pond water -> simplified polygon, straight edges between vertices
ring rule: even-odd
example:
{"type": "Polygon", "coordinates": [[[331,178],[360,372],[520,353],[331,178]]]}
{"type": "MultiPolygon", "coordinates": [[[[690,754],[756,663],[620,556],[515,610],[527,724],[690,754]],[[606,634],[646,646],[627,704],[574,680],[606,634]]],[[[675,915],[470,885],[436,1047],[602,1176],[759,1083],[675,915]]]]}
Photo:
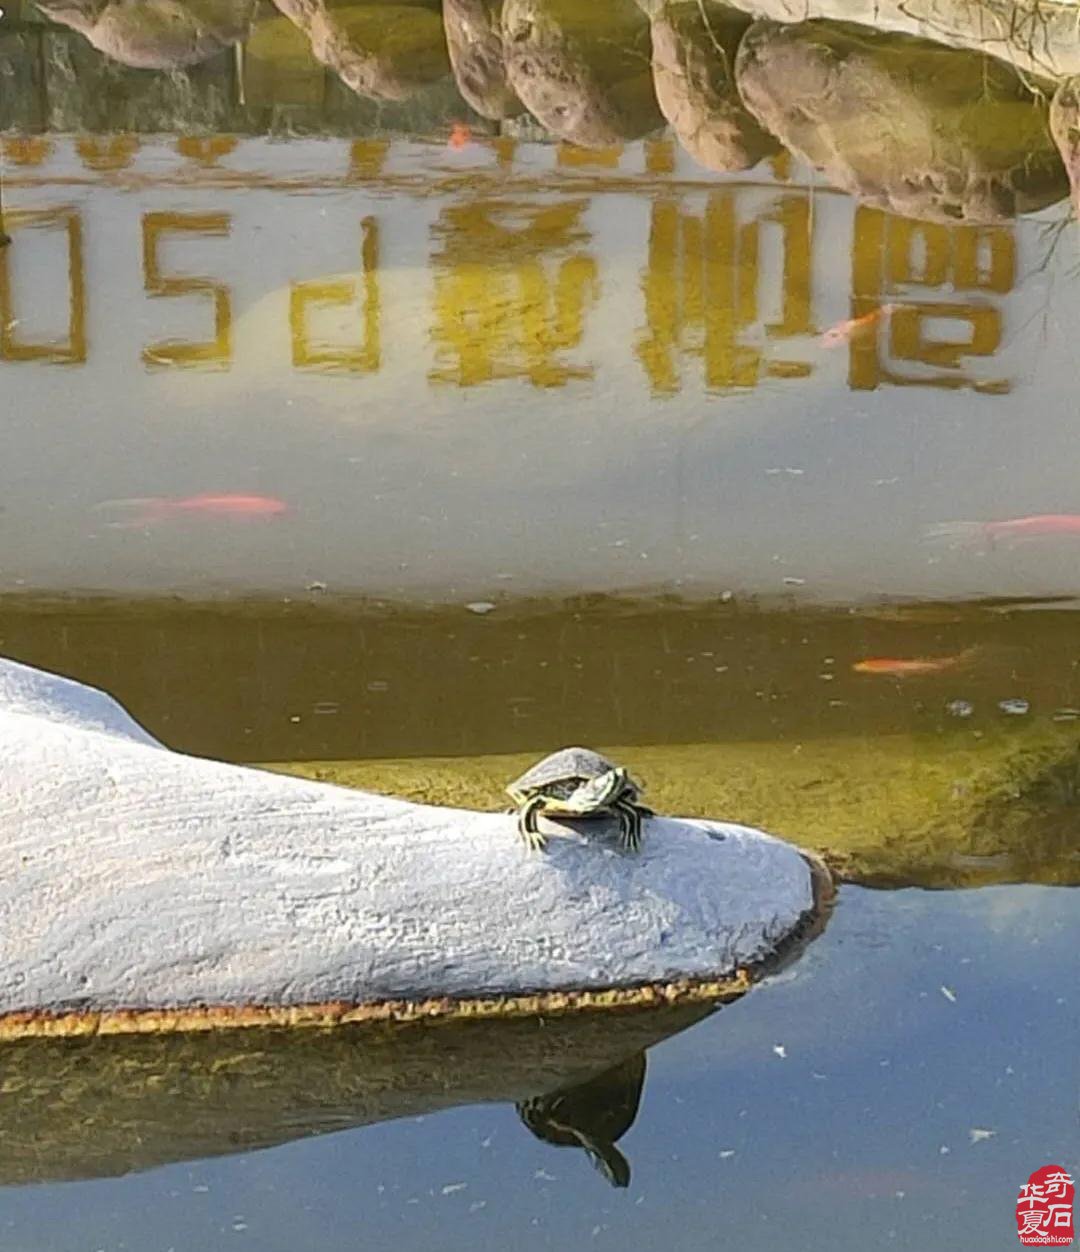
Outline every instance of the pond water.
{"type": "Polygon", "coordinates": [[[709,4],[600,6],[588,22],[565,0],[546,0],[547,27],[507,0],[500,44],[491,4],[179,5],[159,24],[151,6],[49,6],[54,20],[18,0],[0,18],[0,325],[0,653],[103,686],[170,747],[435,802],[500,808],[503,785],[531,760],[568,741],[596,744],[633,768],[657,809],[754,823],[821,853],[843,881],[829,925],[792,966],[721,1011],[176,1039],[26,1041],[0,1051],[0,1229],[4,1248],[32,1250],[418,1247],[997,1248],[1016,1246],[1016,1192],[1041,1165],[1076,1168],[1080,815],[1080,450],[1074,390],[1078,239],[1069,200],[1068,96],[1029,48],[1010,48],[1018,68],[961,47],[822,22],[779,27],[709,4]],[[486,19],[469,61],[461,39],[486,19]]]}

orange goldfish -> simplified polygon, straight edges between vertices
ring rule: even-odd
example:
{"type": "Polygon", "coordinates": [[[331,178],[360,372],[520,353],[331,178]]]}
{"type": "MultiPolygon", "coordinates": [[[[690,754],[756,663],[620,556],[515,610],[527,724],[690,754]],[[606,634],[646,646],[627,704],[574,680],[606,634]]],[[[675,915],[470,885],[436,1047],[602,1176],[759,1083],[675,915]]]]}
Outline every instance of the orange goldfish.
{"type": "Polygon", "coordinates": [[[843,320],[825,331],[820,338],[824,347],[836,347],[873,327],[884,317],[894,312],[897,306],[890,304],[885,304],[872,311],[859,317],[843,320]]]}
{"type": "Polygon", "coordinates": [[[178,498],[158,497],[134,498],[106,501],[97,505],[97,509],[135,510],[134,516],[125,521],[111,522],[112,526],[124,528],[148,526],[179,516],[249,519],[266,519],[282,515],[290,511],[289,505],[276,497],[238,494],[201,494],[178,498]]]}
{"type": "Polygon", "coordinates": [[[883,657],[867,658],[853,663],[852,670],[856,673],[901,678],[929,676],[957,668],[971,661],[979,649],[970,648],[958,654],[948,656],[899,658],[883,657]]]}
{"type": "Polygon", "coordinates": [[[448,147],[459,150],[467,146],[471,141],[471,130],[467,123],[455,121],[452,126],[451,132],[448,141],[448,147]]]}
{"type": "Polygon", "coordinates": [[[941,524],[929,528],[925,533],[928,538],[959,542],[982,542],[992,545],[998,541],[1011,541],[1060,536],[1080,536],[1080,514],[1042,514],[995,521],[960,521],[941,524]]]}

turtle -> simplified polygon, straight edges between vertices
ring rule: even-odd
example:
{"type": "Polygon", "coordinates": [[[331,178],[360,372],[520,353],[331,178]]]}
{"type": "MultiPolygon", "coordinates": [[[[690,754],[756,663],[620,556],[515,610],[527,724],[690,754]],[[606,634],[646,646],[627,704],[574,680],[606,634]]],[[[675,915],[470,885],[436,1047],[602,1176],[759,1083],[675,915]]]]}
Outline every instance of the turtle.
{"type": "Polygon", "coordinates": [[[518,817],[518,831],[528,847],[534,850],[542,849],[547,841],[537,825],[537,815],[579,818],[613,815],[619,818],[622,847],[635,851],[640,849],[643,819],[654,814],[637,800],[641,790],[626,770],[587,748],[573,745],[548,755],[507,786],[506,791],[513,800],[518,817]]]}

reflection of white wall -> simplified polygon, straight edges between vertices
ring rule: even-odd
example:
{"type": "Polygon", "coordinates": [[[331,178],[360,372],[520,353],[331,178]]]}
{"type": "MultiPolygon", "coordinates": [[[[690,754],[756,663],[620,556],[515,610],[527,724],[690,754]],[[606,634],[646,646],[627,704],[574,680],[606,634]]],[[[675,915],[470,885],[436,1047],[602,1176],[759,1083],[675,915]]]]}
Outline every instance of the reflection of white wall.
{"type": "MultiPolygon", "coordinates": [[[[366,186],[335,183],[348,164],[345,143],[252,141],[225,159],[227,167],[314,184],[291,191],[161,182],[180,166],[170,149],[145,144],[123,185],[88,179],[63,143],[49,165],[8,192],[11,209],[74,204],[83,215],[90,357],[83,367],[1,362],[5,456],[0,464],[0,579],[34,586],[127,589],[330,586],[387,595],[471,597],[498,592],[664,587],[705,594],[728,589],[821,598],[898,594],[1045,592],[1075,588],[1075,548],[1059,540],[986,554],[932,550],[920,538],[925,525],[956,518],[1080,511],[1067,311],[1074,240],[1065,236],[1045,272],[1046,231],[1034,221],[1016,226],[1021,283],[1004,301],[1005,345],[982,375],[1014,379],[1012,395],[986,396],[916,387],[848,390],[846,353],[825,351],[815,337],[783,343],[783,355],[813,362],[809,380],[763,378],[754,391],[707,394],[699,358],[682,358],[678,394],[654,398],[633,349],[645,323],[641,286],[656,179],[639,191],[626,176],[642,169],[642,148],[628,149],[608,191],[595,189],[605,171],[555,171],[553,147],[523,148],[511,181],[490,184],[494,193],[531,203],[593,188],[585,217],[601,285],[581,343],[564,358],[594,366],[594,377],[545,390],[517,378],[465,389],[431,383],[432,227],[445,207],[479,191],[430,191],[435,174],[493,162],[486,149],[452,153],[416,145],[394,146],[382,181],[366,186]],[[356,271],[365,215],[379,221],[382,365],[374,375],[347,377],[297,371],[291,366],[287,319],[288,283],[356,271]],[[146,211],[230,213],[231,238],[170,241],[162,259],[178,271],[212,274],[230,286],[236,316],[232,365],[225,371],[149,370],[139,360],[143,345],[170,335],[202,335],[209,324],[205,297],[153,301],[143,292],[140,222],[146,211]],[[93,504],[109,498],[253,490],[282,496],[297,507],[293,517],[273,524],[175,523],[144,532],[105,528],[93,504]]],[[[818,187],[814,200],[814,313],[820,328],[849,314],[853,204],[818,187]]],[[[16,309],[52,326],[58,294],[55,262],[17,242],[12,252],[16,309]]],[[[701,211],[707,191],[736,183],[688,167],[674,192],[686,212],[701,211]]],[[[780,265],[767,246],[760,266],[762,317],[776,316],[780,265]]],[[[738,197],[742,219],[775,194],[764,168],[738,197]]],[[[773,352],[759,329],[747,335],[773,352]]]]}

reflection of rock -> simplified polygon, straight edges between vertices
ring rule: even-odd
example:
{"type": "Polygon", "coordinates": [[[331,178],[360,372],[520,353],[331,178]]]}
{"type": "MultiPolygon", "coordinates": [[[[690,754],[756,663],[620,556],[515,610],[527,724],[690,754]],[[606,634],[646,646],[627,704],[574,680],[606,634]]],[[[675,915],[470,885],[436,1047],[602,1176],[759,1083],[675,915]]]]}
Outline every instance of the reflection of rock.
{"type": "Polygon", "coordinates": [[[98,51],[123,64],[138,68],[172,69],[204,61],[225,47],[243,39],[249,30],[254,5],[252,0],[74,0],[39,0],[38,7],[49,17],[80,32],[98,51]]]}
{"type": "Polygon", "coordinates": [[[1050,129],[1065,167],[1072,190],[1074,210],[1080,216],[1080,78],[1072,78],[1060,85],[1051,102],[1049,118],[1050,129]]]}
{"type": "Polygon", "coordinates": [[[451,66],[460,92],[469,105],[484,117],[498,119],[515,116],[522,111],[523,106],[508,82],[502,34],[502,0],[444,0],[443,17],[451,66]]]}
{"type": "MultiPolygon", "coordinates": [[[[1080,73],[1080,42],[1077,38],[1077,7],[1071,0],[729,0],[732,6],[754,16],[788,23],[822,19],[857,23],[880,31],[906,34],[996,57],[1024,72],[1057,77],[1080,73]]],[[[662,0],[638,0],[642,5],[657,4],[662,0]]]]}
{"type": "Polygon", "coordinates": [[[603,147],[641,136],[663,124],[655,99],[650,66],[649,28],[647,20],[631,0],[611,0],[602,4],[583,3],[579,0],[506,0],[502,17],[510,84],[534,116],[556,136],[585,147],[603,147]]]}
{"type": "Polygon", "coordinates": [[[801,157],[824,171],[833,183],[871,205],[926,220],[998,223],[1060,199],[1067,189],[1061,165],[1048,134],[1046,110],[1012,69],[992,60],[905,37],[880,35],[850,27],[815,22],[791,27],[761,21],[746,34],[737,58],[736,77],[745,102],[761,122],[801,157]]]}
{"type": "Polygon", "coordinates": [[[631,1127],[637,1115],[646,1074],[646,1059],[643,1051],[585,1082],[518,1103],[518,1112],[525,1125],[539,1138],[555,1145],[582,1148],[594,1166],[614,1187],[627,1187],[630,1180],[630,1164],[614,1145],[631,1127]]]}
{"type": "Polygon", "coordinates": [[[332,9],[320,0],[274,0],[281,12],[308,34],[315,57],[336,72],[354,92],[373,99],[403,101],[450,72],[441,18],[437,12],[418,4],[358,4],[332,9]]]}
{"type": "Polygon", "coordinates": [[[660,108],[688,153],[704,167],[722,172],[749,168],[780,145],[763,131],[744,106],[735,87],[732,65],[739,42],[750,23],[748,18],[710,1],[708,8],[694,0],[680,0],[665,7],[651,23],[652,60],[655,89],[660,108]]]}
{"type": "Polygon", "coordinates": [[[1080,857],[1080,746],[1074,746],[1056,755],[1032,750],[1016,754],[973,816],[968,854],[973,861],[981,859],[991,863],[1009,860],[1026,876],[1036,876],[1041,865],[1052,864],[1075,867],[1080,857]]]}
{"type": "Polygon", "coordinates": [[[642,1050],[710,1015],[708,1006],[510,1020],[286,1031],[255,1029],[220,1034],[30,1040],[4,1044],[4,1097],[0,1104],[0,1185],[111,1176],[173,1162],[254,1150],[314,1135],[481,1102],[533,1103],[561,1091],[601,1137],[617,1138],[620,1100],[636,1090],[630,1079],[644,1068],[642,1050]],[[600,1105],[605,1092],[609,1097],[607,1121],[600,1105]],[[620,1093],[610,1075],[624,1076],[620,1093]]]}
{"type": "Polygon", "coordinates": [[[310,41],[302,30],[284,16],[273,14],[257,22],[244,48],[244,82],[247,103],[273,108],[294,104],[320,105],[325,97],[326,70],[313,56],[310,41]]]}

